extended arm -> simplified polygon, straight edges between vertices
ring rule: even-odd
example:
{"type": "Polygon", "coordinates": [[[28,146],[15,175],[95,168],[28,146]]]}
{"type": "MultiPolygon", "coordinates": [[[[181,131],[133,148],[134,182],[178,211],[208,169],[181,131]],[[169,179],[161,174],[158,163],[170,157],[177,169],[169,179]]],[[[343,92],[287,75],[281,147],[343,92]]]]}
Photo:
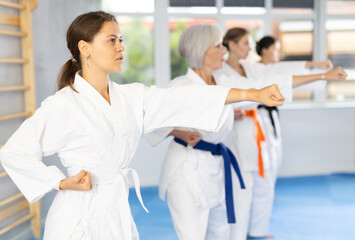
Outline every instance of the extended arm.
{"type": "Polygon", "coordinates": [[[346,79],[347,75],[345,71],[342,69],[343,68],[339,66],[323,74],[304,75],[300,76],[293,76],[293,87],[301,86],[302,85],[313,82],[319,80],[337,81],[341,81],[346,79]]]}
{"type": "Polygon", "coordinates": [[[323,69],[328,70],[333,68],[333,65],[331,61],[330,60],[326,60],[324,61],[308,61],[306,62],[306,66],[304,67],[308,68],[315,67],[323,69]]]}
{"type": "Polygon", "coordinates": [[[242,101],[252,101],[261,103],[270,106],[281,106],[283,103],[285,99],[284,98],[280,92],[277,84],[273,84],[273,85],[263,88],[259,90],[253,89],[236,89],[234,88],[230,89],[225,102],[227,104],[242,101]]]}

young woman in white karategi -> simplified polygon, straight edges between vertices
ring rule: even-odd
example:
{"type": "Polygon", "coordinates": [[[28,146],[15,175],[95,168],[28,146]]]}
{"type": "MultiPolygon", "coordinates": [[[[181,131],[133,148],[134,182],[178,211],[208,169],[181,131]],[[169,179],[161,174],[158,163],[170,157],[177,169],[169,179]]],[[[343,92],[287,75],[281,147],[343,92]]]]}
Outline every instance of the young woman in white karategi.
{"type": "MultiPolygon", "coordinates": [[[[262,124],[257,113],[256,105],[243,109],[244,115],[235,121],[233,129],[227,144],[240,162],[243,178],[246,186],[246,190],[241,190],[238,181],[234,173],[233,193],[239,196],[234,198],[238,224],[230,225],[230,239],[246,239],[248,232],[251,237],[273,237],[268,234],[268,229],[271,215],[274,196],[274,182],[270,170],[269,155],[266,147],[262,124]]],[[[249,39],[249,34],[245,29],[233,28],[227,32],[223,39],[223,43],[227,48],[229,52],[229,56],[222,69],[217,71],[215,75],[228,76],[238,82],[249,81],[253,81],[257,84],[264,81],[270,82],[283,80],[285,89],[283,94],[287,100],[292,98],[292,87],[298,86],[304,84],[320,79],[333,80],[344,80],[347,74],[339,67],[322,75],[322,74],[299,76],[294,76],[288,72],[280,72],[276,64],[255,66],[241,61],[247,57],[250,50],[249,39]]]]}
{"type": "Polygon", "coordinates": [[[269,105],[281,105],[284,99],[275,85],[259,90],[243,90],[218,87],[186,86],[164,89],[137,84],[119,85],[109,81],[109,73],[121,70],[124,48],[121,44],[122,39],[116,19],[113,15],[102,12],[91,12],[77,17],[70,26],[67,33],[67,45],[72,57],[64,65],[58,79],[59,92],[45,100],[33,116],[24,122],[0,151],[0,159],[3,166],[29,202],[35,202],[54,189],[59,189],[47,216],[44,236],[45,240],[93,239],[97,240],[138,239],[138,234],[129,208],[127,178],[131,174],[136,185],[136,192],[142,204],[137,173],[128,167],[142,134],[163,127],[174,127],[178,126],[215,131],[224,111],[224,104],[246,100],[257,101],[269,105]],[[66,169],[68,177],[54,166],[47,166],[40,160],[46,156],[57,153],[66,169]]]}
{"type": "MultiPolygon", "coordinates": [[[[278,107],[270,107],[263,105],[258,105],[258,113],[263,124],[263,128],[270,159],[270,171],[275,183],[276,181],[282,158],[282,144],[280,124],[278,114],[278,107]]],[[[270,64],[279,63],[280,59],[280,44],[278,40],[271,36],[265,36],[256,43],[256,52],[261,58],[260,63],[252,63],[255,64],[262,64],[266,65],[270,64]]],[[[319,73],[319,69],[329,70],[333,67],[332,63],[329,59],[325,61],[287,61],[277,64],[279,72],[288,72],[297,75],[303,74],[309,71],[310,68],[316,68],[319,73]]],[[[320,87],[324,85],[319,81],[316,83],[320,83],[320,87]]]]}

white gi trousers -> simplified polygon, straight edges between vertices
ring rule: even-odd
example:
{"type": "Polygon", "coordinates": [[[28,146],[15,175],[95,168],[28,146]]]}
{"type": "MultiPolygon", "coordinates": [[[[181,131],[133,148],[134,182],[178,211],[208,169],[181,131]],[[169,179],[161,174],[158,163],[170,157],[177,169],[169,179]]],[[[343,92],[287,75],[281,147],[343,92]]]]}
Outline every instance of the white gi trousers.
{"type": "Polygon", "coordinates": [[[258,171],[243,171],[242,174],[246,189],[240,189],[239,181],[235,173],[232,173],[233,183],[234,204],[236,213],[236,224],[230,224],[230,240],[246,240],[248,235],[255,237],[264,236],[268,234],[269,225],[271,216],[274,196],[274,183],[269,169],[264,169],[264,178],[260,177],[258,171]]]}
{"type": "Polygon", "coordinates": [[[273,117],[276,130],[276,136],[275,133],[274,126],[272,125],[269,113],[266,109],[258,108],[258,113],[262,122],[263,130],[266,140],[266,144],[270,159],[270,171],[275,183],[278,175],[282,160],[282,143],[280,123],[278,114],[276,111],[272,111],[272,115],[273,117]]]}
{"type": "Polygon", "coordinates": [[[223,240],[228,239],[229,229],[227,221],[226,209],[224,199],[216,205],[212,207],[201,207],[197,206],[192,194],[185,176],[183,172],[183,168],[179,168],[175,172],[169,185],[166,192],[166,198],[170,212],[172,216],[174,227],[178,237],[181,240],[223,240]]]}

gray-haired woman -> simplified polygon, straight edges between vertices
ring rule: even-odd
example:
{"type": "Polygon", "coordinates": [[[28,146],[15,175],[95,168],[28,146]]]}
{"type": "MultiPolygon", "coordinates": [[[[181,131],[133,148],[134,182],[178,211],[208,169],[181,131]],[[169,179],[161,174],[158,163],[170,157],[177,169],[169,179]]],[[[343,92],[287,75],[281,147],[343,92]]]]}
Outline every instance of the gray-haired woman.
{"type": "MultiPolygon", "coordinates": [[[[229,231],[228,223],[235,224],[231,179],[231,171],[236,171],[242,181],[237,162],[229,150],[223,143],[232,130],[234,115],[232,106],[226,105],[223,110],[216,132],[200,131],[195,129],[167,128],[151,133],[146,137],[152,144],[156,144],[170,134],[175,137],[170,145],[164,161],[160,179],[159,192],[161,199],[167,201],[177,235],[181,239],[191,239],[195,240],[208,239],[228,239],[229,231]]],[[[190,64],[186,74],[171,81],[168,87],[194,84],[203,85],[225,85],[229,79],[214,76],[213,72],[222,67],[226,51],[221,42],[222,38],[220,30],[215,25],[197,24],[188,28],[182,33],[179,43],[179,52],[190,64]]],[[[244,85],[239,88],[248,88],[253,87],[246,81],[244,85]]]]}

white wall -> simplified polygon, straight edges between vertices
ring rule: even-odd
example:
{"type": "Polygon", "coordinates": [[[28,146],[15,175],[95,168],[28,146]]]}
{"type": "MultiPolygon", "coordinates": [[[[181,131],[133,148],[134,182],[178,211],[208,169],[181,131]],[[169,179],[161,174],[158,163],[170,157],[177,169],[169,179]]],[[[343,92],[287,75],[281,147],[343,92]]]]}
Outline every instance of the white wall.
{"type": "Polygon", "coordinates": [[[280,111],[280,117],[283,140],[283,161],[280,171],[280,176],[299,176],[306,175],[323,174],[339,172],[355,172],[355,158],[354,154],[355,134],[355,108],[314,108],[312,109],[286,109],[280,111]]]}

